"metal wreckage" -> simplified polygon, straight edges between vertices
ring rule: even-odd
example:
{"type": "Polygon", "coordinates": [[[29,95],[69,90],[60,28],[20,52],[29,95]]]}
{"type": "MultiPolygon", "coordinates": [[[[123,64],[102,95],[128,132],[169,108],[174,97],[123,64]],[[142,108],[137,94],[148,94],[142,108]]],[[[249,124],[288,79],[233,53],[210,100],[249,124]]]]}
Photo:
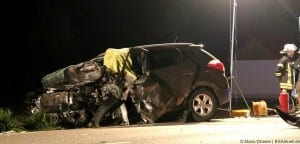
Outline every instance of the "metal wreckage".
{"type": "MultiPolygon", "coordinates": [[[[100,125],[129,124],[129,117],[131,122],[135,122],[142,120],[139,114],[135,110],[135,114],[130,113],[132,117],[128,116],[128,106],[130,110],[138,108],[138,106],[135,107],[133,103],[137,101],[138,96],[142,89],[139,85],[139,81],[136,79],[136,75],[131,71],[132,60],[129,52],[129,48],[124,48],[120,49],[109,48],[105,52],[100,54],[91,60],[85,61],[75,65],[71,65],[44,76],[41,80],[43,86],[43,90],[33,98],[30,98],[27,102],[28,108],[31,114],[42,112],[57,117],[62,124],[67,124],[76,127],[84,127],[88,126],[99,127],[100,125]]],[[[139,58],[140,63],[143,59],[142,53],[139,58]]]]}
{"type": "MultiPolygon", "coordinates": [[[[161,87],[151,80],[147,79],[147,50],[142,48],[124,48],[118,49],[112,48],[108,48],[105,52],[100,54],[92,59],[80,63],[75,65],[71,65],[60,69],[44,76],[41,80],[44,89],[32,98],[28,98],[27,103],[27,107],[31,114],[42,112],[52,116],[57,117],[61,125],[67,125],[73,127],[95,127],[111,125],[126,125],[138,123],[152,123],[158,121],[166,112],[170,110],[170,105],[174,107],[173,103],[163,97],[158,97],[161,87]],[[156,108],[150,104],[151,102],[162,103],[166,102],[171,104],[166,104],[156,108]]],[[[177,119],[182,119],[180,113],[176,113],[177,119]]]]}

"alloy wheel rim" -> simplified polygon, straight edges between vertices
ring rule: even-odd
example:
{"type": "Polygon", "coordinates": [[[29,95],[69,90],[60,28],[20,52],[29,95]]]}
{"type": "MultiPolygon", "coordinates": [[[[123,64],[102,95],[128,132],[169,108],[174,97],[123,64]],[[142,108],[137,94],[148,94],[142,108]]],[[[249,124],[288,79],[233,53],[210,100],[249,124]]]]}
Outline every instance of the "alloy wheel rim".
{"type": "Polygon", "coordinates": [[[193,109],[196,114],[200,116],[205,116],[207,115],[212,111],[213,105],[211,97],[205,94],[200,94],[196,96],[195,96],[193,100],[193,109]]]}

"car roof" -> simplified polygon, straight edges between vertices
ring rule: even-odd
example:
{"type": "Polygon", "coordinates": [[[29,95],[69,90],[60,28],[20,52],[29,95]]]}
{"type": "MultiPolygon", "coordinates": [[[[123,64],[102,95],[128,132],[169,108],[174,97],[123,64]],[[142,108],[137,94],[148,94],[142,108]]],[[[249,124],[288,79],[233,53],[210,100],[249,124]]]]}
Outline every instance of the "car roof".
{"type": "Polygon", "coordinates": [[[135,48],[151,48],[154,47],[152,48],[157,47],[165,47],[172,46],[170,47],[177,46],[186,46],[195,45],[192,43],[163,43],[159,44],[155,44],[143,45],[132,47],[135,48]]]}
{"type": "MultiPolygon", "coordinates": [[[[156,49],[156,48],[158,49],[163,47],[164,48],[168,47],[169,48],[177,48],[177,46],[190,46],[189,48],[193,49],[193,47],[201,48],[199,49],[207,55],[214,59],[217,59],[214,55],[204,49],[203,50],[204,46],[203,44],[184,43],[162,43],[160,44],[154,44],[144,45],[132,47],[133,48],[151,49],[156,49]]],[[[184,47],[187,48],[189,47],[184,47]]]]}
{"type": "MultiPolygon", "coordinates": [[[[185,43],[161,43],[159,44],[153,44],[143,45],[131,47],[126,47],[128,48],[139,49],[143,49],[147,51],[147,49],[154,49],[158,48],[158,49],[163,47],[164,48],[177,48],[177,46],[190,46],[188,47],[184,47],[190,49],[191,48],[195,47],[200,48],[200,50],[214,59],[218,59],[216,57],[207,51],[203,49],[204,45],[202,44],[185,43]]],[[[103,59],[105,52],[103,52],[101,53],[94,58],[90,60],[94,61],[101,61],[103,59]]]]}
{"type": "Polygon", "coordinates": [[[139,49],[150,50],[159,49],[164,48],[162,49],[169,48],[167,49],[171,48],[170,49],[174,48],[178,48],[178,46],[182,47],[183,45],[185,50],[199,48],[199,50],[200,50],[205,53],[211,57],[212,57],[216,58],[213,55],[208,52],[204,50],[204,45],[202,44],[185,43],[162,43],[160,44],[153,44],[137,46],[132,47],[130,48],[136,49],[134,48],[139,49]]]}

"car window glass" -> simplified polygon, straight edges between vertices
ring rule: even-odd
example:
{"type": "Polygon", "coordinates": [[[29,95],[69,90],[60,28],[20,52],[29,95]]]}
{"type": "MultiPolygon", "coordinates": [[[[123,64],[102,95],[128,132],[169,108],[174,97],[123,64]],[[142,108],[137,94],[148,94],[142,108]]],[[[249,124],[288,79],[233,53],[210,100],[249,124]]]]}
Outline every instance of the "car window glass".
{"type": "Polygon", "coordinates": [[[194,57],[193,53],[195,52],[192,51],[182,51],[182,59],[184,60],[194,57]]]}
{"type": "Polygon", "coordinates": [[[179,53],[177,49],[172,49],[170,50],[158,50],[150,51],[149,56],[150,54],[150,70],[160,68],[180,63],[181,59],[179,53]]]}

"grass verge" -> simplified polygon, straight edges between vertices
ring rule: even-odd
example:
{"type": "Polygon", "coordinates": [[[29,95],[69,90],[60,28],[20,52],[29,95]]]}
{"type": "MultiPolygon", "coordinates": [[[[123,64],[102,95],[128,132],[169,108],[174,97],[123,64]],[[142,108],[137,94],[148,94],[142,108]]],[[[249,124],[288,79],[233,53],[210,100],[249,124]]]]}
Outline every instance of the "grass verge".
{"type": "Polygon", "coordinates": [[[13,130],[15,131],[19,131],[24,130],[23,124],[14,117],[12,111],[8,109],[6,109],[0,108],[0,132],[13,130]]]}
{"type": "Polygon", "coordinates": [[[58,118],[53,116],[46,115],[45,113],[39,112],[35,114],[29,115],[24,115],[14,116],[12,111],[10,109],[6,109],[0,108],[0,132],[10,131],[12,130],[17,132],[22,131],[34,131],[47,130],[51,130],[60,129],[60,127],[58,125],[58,118]]]}

